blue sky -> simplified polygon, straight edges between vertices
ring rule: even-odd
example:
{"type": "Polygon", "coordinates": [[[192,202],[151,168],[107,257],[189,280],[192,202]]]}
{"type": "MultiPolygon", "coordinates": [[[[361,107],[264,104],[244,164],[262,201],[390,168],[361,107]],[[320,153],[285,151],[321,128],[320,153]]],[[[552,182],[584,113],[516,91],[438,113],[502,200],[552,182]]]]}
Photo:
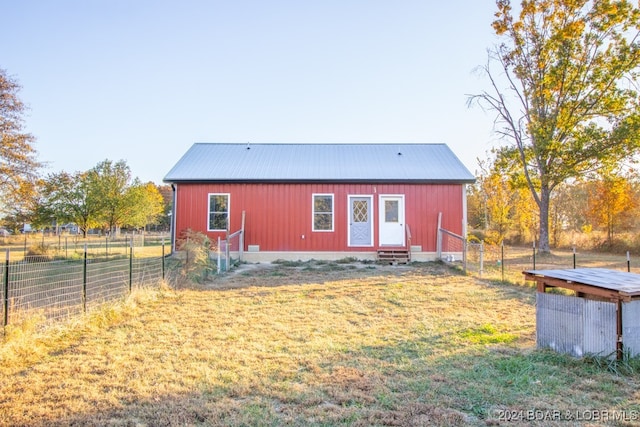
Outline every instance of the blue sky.
{"type": "Polygon", "coordinates": [[[497,42],[491,30],[495,0],[430,1],[426,0],[223,1],[77,0],[20,0],[1,3],[0,65],[23,86],[20,97],[30,108],[25,118],[25,130],[35,135],[40,160],[49,163],[45,172],[88,170],[104,159],[125,160],[137,178],[158,183],[194,142],[309,143],[412,142],[447,143],[473,174],[477,168],[476,158],[483,157],[495,142],[492,113],[467,107],[467,94],[479,93],[488,82],[473,69],[487,62],[487,50],[497,42]]]}

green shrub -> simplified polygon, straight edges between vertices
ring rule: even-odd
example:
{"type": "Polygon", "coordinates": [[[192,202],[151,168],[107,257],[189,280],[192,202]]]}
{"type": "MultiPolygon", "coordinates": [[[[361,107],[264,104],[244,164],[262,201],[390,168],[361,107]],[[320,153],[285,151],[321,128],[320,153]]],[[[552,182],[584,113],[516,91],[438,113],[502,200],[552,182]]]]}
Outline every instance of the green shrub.
{"type": "Polygon", "coordinates": [[[184,253],[181,272],[180,273],[183,278],[199,283],[207,279],[208,274],[214,269],[210,260],[209,253],[212,248],[211,242],[205,234],[189,229],[183,232],[177,246],[178,250],[184,253]]]}
{"type": "Polygon", "coordinates": [[[52,260],[50,253],[50,246],[43,243],[39,243],[29,248],[25,256],[25,261],[34,263],[39,262],[47,262],[52,260]]]}

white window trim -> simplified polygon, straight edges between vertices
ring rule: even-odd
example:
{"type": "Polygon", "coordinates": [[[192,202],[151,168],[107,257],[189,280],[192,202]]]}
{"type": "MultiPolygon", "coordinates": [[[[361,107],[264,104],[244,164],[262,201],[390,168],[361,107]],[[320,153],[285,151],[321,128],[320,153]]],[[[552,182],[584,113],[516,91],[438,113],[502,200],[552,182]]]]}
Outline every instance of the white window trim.
{"type": "Polygon", "coordinates": [[[311,216],[312,232],[334,232],[335,228],[335,197],[333,193],[312,193],[311,208],[311,216]],[[316,196],[330,196],[332,205],[331,218],[331,230],[315,230],[315,205],[314,201],[316,196]]]}
{"type": "Polygon", "coordinates": [[[230,193],[208,193],[207,198],[207,204],[208,208],[207,215],[207,222],[206,227],[208,232],[214,232],[229,231],[226,229],[209,229],[210,224],[211,204],[211,196],[227,196],[227,228],[230,224],[230,216],[231,206],[230,193]]]}

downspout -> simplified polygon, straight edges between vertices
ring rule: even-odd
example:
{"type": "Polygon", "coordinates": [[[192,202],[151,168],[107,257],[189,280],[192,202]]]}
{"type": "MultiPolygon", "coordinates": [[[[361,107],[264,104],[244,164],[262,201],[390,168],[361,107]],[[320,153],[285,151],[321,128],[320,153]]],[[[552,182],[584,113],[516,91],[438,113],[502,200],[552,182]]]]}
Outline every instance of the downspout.
{"type": "Polygon", "coordinates": [[[176,184],[172,183],[171,185],[173,192],[173,200],[171,214],[170,231],[171,245],[172,253],[176,253],[176,213],[177,195],[177,191],[176,184]]]}
{"type": "Polygon", "coordinates": [[[462,187],[462,207],[463,211],[462,222],[462,235],[466,242],[467,236],[467,184],[463,184],[462,187]]]}
{"type": "MultiPolygon", "coordinates": [[[[462,207],[463,211],[462,220],[462,236],[464,240],[463,243],[463,266],[465,273],[467,270],[467,249],[468,251],[467,242],[467,184],[462,184],[462,207]]],[[[482,263],[480,269],[482,270],[482,263]]],[[[482,251],[480,256],[482,257],[482,251]]]]}

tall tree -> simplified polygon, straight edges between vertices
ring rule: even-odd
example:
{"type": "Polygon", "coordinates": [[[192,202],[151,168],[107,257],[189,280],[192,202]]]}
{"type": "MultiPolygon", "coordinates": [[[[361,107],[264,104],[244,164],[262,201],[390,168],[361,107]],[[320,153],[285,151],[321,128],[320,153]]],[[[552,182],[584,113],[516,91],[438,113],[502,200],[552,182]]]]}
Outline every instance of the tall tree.
{"type": "Polygon", "coordinates": [[[485,161],[479,161],[480,173],[475,184],[475,188],[472,194],[472,200],[475,198],[479,199],[476,204],[477,206],[472,205],[471,209],[479,209],[479,212],[471,211],[471,218],[476,218],[476,222],[482,223],[485,233],[485,241],[491,244],[501,244],[512,226],[514,197],[516,193],[512,188],[508,180],[508,176],[503,175],[495,167],[495,163],[489,164],[485,161]]]}
{"type": "Polygon", "coordinates": [[[157,224],[159,220],[164,212],[164,203],[163,198],[156,185],[151,182],[145,184],[141,183],[136,180],[127,191],[127,205],[131,207],[126,223],[128,225],[139,228],[144,228],[148,225],[153,224],[157,224]]]}
{"type": "Polygon", "coordinates": [[[539,211],[539,251],[549,252],[549,209],[552,191],[567,179],[580,176],[607,163],[615,163],[635,153],[640,145],[640,124],[639,103],[636,84],[640,62],[640,11],[627,0],[522,0],[519,14],[515,17],[509,0],[496,0],[497,11],[493,29],[505,41],[490,52],[488,63],[483,69],[489,78],[491,89],[470,97],[469,103],[475,102],[496,112],[496,132],[510,142],[511,159],[519,164],[539,211]],[[498,73],[489,67],[498,63],[498,73]]]}
{"type": "Polygon", "coordinates": [[[617,232],[631,229],[637,204],[636,196],[632,182],[627,178],[613,171],[608,170],[602,173],[601,179],[596,180],[591,183],[588,204],[587,217],[597,226],[606,230],[607,234],[607,242],[610,248],[613,244],[614,237],[617,232]]]}
{"type": "Polygon", "coordinates": [[[40,192],[41,198],[37,213],[42,222],[54,220],[59,223],[64,222],[75,222],[85,237],[89,229],[102,225],[97,202],[100,198],[100,194],[95,191],[90,184],[88,172],[79,172],[72,174],[61,172],[55,174],[51,174],[43,181],[40,192]]]}
{"type": "Polygon", "coordinates": [[[104,160],[88,171],[87,176],[89,187],[89,194],[94,196],[92,202],[100,214],[104,224],[112,233],[116,232],[118,227],[122,226],[126,221],[130,212],[131,208],[128,204],[126,194],[130,185],[131,177],[130,168],[123,159],[115,163],[110,160],[104,160]]]}
{"type": "Polygon", "coordinates": [[[158,190],[162,196],[163,200],[163,215],[160,217],[158,225],[161,229],[165,230],[169,230],[171,226],[171,215],[173,203],[173,188],[169,185],[159,185],[158,190]]]}
{"type": "Polygon", "coordinates": [[[23,117],[26,107],[18,97],[18,93],[21,88],[17,81],[8,76],[5,70],[0,69],[0,209],[5,210],[9,208],[15,210],[25,206],[25,202],[33,199],[33,192],[38,170],[42,165],[36,160],[36,152],[33,146],[35,139],[31,134],[24,132],[24,122],[23,117]]]}
{"type": "Polygon", "coordinates": [[[476,227],[480,226],[484,229],[486,241],[490,243],[500,243],[508,236],[510,240],[521,242],[530,241],[533,237],[529,231],[536,228],[533,220],[531,205],[533,204],[530,193],[523,186],[521,175],[509,170],[502,159],[502,150],[492,150],[491,155],[495,155],[495,158],[489,157],[485,160],[479,160],[480,174],[470,194],[468,207],[471,224],[476,227]]]}

